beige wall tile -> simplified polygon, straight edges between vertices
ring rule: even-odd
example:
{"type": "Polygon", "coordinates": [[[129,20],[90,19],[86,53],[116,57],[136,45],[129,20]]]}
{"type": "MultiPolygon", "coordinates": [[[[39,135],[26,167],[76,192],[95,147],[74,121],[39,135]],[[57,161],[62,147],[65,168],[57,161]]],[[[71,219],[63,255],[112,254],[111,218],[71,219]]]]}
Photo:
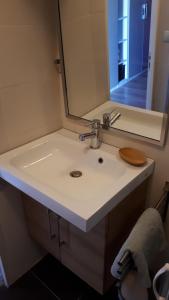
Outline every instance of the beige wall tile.
{"type": "MultiPolygon", "coordinates": [[[[44,135],[56,130],[61,126],[58,78],[56,70],[53,61],[56,57],[57,50],[55,26],[56,22],[55,11],[56,0],[0,0],[0,153],[2,153],[44,135]]],[[[0,254],[6,275],[7,283],[11,284],[27,271],[42,257],[43,253],[37,249],[37,245],[29,238],[27,231],[19,191],[7,185],[7,189],[1,190],[0,199],[1,204],[0,211],[4,218],[0,218],[0,237],[1,241],[0,254]],[[22,244],[26,247],[24,253],[18,246],[19,239],[22,240],[22,244]],[[13,232],[17,232],[17,236],[13,234],[13,232]]]]}
{"type": "Polygon", "coordinates": [[[0,28],[0,41],[1,45],[0,50],[0,88],[21,83],[27,82],[31,82],[35,80],[45,80],[51,78],[54,74],[55,69],[53,62],[55,57],[54,48],[55,45],[53,35],[49,32],[41,30],[30,29],[25,27],[21,27],[19,28],[12,28],[4,29],[0,28]]]}
{"type": "Polygon", "coordinates": [[[91,18],[92,27],[93,53],[94,60],[96,87],[96,91],[98,104],[102,104],[105,101],[109,99],[109,88],[108,69],[109,69],[108,62],[108,58],[106,50],[107,50],[107,40],[106,36],[107,34],[105,26],[106,22],[106,20],[105,13],[95,13],[91,18]]]}
{"type": "Polygon", "coordinates": [[[54,0],[4,0],[0,0],[0,26],[11,26],[26,25],[42,27],[49,28],[49,25],[53,25],[54,21],[55,21],[53,17],[55,2],[54,0]]]}
{"type": "Polygon", "coordinates": [[[81,116],[87,113],[91,110],[95,108],[100,104],[104,103],[108,98],[108,66],[106,54],[107,46],[106,42],[105,25],[106,22],[104,13],[100,12],[100,6],[97,6],[94,12],[93,2],[87,0],[84,5],[80,0],[77,6],[77,1],[64,0],[66,1],[61,2],[61,15],[65,63],[66,69],[67,87],[70,106],[69,107],[70,113],[74,115],[81,116]],[[70,18],[68,12],[70,10],[70,18]],[[74,3],[76,3],[74,10],[74,3]]]}
{"type": "Polygon", "coordinates": [[[100,12],[104,13],[105,9],[105,1],[101,0],[90,0],[91,6],[91,12],[94,13],[94,14],[99,12],[100,14],[100,12]]]}
{"type": "Polygon", "coordinates": [[[57,51],[56,30],[55,26],[56,22],[55,9],[56,1],[52,0],[47,1],[45,0],[0,0],[0,72],[0,132],[1,138],[0,149],[0,153],[8,150],[60,128],[61,124],[60,111],[60,107],[58,91],[57,72],[54,63],[57,51]]]}
{"type": "MultiPolygon", "coordinates": [[[[53,131],[60,127],[60,121],[59,106],[56,100],[58,98],[57,87],[55,87],[55,80],[49,80],[47,81],[36,81],[33,83],[18,85],[6,88],[0,90],[0,117],[2,125],[3,130],[2,135],[5,141],[6,148],[13,148],[24,143],[53,131]]],[[[4,144],[3,146],[2,151],[4,151],[4,144]]]]}
{"type": "Polygon", "coordinates": [[[96,75],[94,61],[93,44],[91,30],[91,20],[90,16],[86,16],[85,18],[79,19],[74,22],[68,23],[65,24],[66,28],[64,37],[64,41],[66,69],[68,92],[69,99],[71,99],[70,104],[70,113],[77,115],[82,115],[88,112],[92,109],[97,106],[97,98],[96,79],[96,75]],[[69,29],[67,32],[67,27],[69,29]]]}
{"type": "Polygon", "coordinates": [[[69,21],[69,22],[73,20],[78,20],[80,17],[80,19],[89,15],[91,8],[90,0],[63,0],[59,2],[61,3],[60,4],[61,11],[62,13],[64,9],[64,21],[69,21]]]}

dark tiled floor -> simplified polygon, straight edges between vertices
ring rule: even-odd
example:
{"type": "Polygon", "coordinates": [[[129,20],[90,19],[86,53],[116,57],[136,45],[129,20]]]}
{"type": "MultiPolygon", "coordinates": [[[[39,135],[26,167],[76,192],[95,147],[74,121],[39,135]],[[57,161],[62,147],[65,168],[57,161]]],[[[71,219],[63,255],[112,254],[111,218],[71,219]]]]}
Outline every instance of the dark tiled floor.
{"type": "Polygon", "coordinates": [[[116,300],[118,299],[116,290],[114,289],[104,296],[101,296],[86,284],[70,271],[55,260],[52,256],[48,255],[38,264],[29,272],[8,289],[4,288],[0,288],[0,299],[3,300],[36,300],[55,300],[53,299],[64,300],[116,300]]]}
{"type": "Polygon", "coordinates": [[[30,272],[24,276],[19,280],[11,287],[8,289],[0,287],[0,299],[3,300],[39,300],[37,299],[46,300],[56,300],[56,297],[45,288],[37,279],[33,277],[31,273],[30,272]]]}
{"type": "Polygon", "coordinates": [[[131,80],[122,86],[118,88],[111,93],[111,99],[115,101],[120,103],[137,107],[144,108],[146,107],[146,103],[147,83],[147,72],[145,71],[144,73],[132,80],[131,80]]]}

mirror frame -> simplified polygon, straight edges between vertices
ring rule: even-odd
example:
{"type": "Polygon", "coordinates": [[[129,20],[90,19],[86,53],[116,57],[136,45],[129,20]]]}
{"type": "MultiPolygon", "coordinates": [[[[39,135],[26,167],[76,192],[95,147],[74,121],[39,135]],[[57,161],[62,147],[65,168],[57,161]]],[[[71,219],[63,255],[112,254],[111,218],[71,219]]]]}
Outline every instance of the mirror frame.
{"type": "MultiPolygon", "coordinates": [[[[61,72],[62,83],[62,87],[64,99],[64,106],[65,114],[68,119],[73,120],[79,125],[88,127],[91,122],[91,121],[77,116],[71,115],[69,111],[68,98],[66,79],[65,63],[64,58],[64,53],[62,35],[61,23],[60,6],[59,1],[61,0],[56,0],[56,6],[57,4],[56,13],[56,25],[59,52],[59,59],[61,72]]],[[[161,136],[159,141],[157,140],[146,137],[132,133],[122,130],[113,128],[105,129],[102,128],[103,132],[107,133],[108,134],[114,134],[118,135],[122,137],[129,138],[155,145],[162,147],[166,146],[165,145],[166,140],[169,127],[169,113],[163,113],[163,121],[161,131],[161,136]]]]}

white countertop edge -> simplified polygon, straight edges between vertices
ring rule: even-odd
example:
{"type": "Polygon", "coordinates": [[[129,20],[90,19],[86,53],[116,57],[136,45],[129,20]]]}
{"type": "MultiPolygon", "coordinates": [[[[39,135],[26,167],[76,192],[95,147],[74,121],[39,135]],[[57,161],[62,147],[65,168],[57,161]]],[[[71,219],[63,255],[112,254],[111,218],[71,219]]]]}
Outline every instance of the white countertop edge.
{"type": "Polygon", "coordinates": [[[53,199],[47,195],[38,190],[34,187],[17,177],[2,169],[0,171],[0,175],[3,179],[17,188],[46,207],[62,217],[69,222],[76,226],[83,231],[86,232],[90,230],[98,223],[118,204],[130,193],[145,180],[152,174],[154,167],[154,163],[152,163],[140,174],[125,186],[119,191],[109,200],[98,210],[88,219],[83,218],[74,212],[71,211],[67,208],[58,202],[57,203],[57,199],[53,199]]]}
{"type": "Polygon", "coordinates": [[[47,195],[41,192],[23,181],[21,179],[10,174],[6,171],[4,170],[0,170],[0,174],[1,178],[32,198],[34,199],[49,209],[62,217],[82,230],[85,231],[86,227],[86,220],[85,220],[79,216],[63,206],[55,200],[55,201],[47,195]]]}
{"type": "Polygon", "coordinates": [[[152,163],[152,164],[148,166],[148,168],[143,171],[144,172],[140,174],[119,191],[114,197],[105,203],[105,204],[101,209],[97,211],[95,215],[94,215],[87,221],[86,226],[86,231],[89,231],[93,227],[110,212],[116,206],[132,192],[142,183],[148,178],[150,177],[153,172],[154,168],[154,163],[152,163]]]}

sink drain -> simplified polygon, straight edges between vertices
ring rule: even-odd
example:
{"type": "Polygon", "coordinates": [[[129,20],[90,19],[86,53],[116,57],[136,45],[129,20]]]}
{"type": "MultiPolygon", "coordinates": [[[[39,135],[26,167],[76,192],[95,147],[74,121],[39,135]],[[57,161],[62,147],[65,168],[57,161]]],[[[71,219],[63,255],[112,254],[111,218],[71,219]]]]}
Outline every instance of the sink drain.
{"type": "Polygon", "coordinates": [[[100,157],[98,160],[98,161],[101,165],[104,161],[103,158],[100,157]]]}
{"type": "Polygon", "coordinates": [[[74,178],[78,178],[82,176],[82,172],[77,170],[72,171],[70,172],[70,176],[74,178]]]}

